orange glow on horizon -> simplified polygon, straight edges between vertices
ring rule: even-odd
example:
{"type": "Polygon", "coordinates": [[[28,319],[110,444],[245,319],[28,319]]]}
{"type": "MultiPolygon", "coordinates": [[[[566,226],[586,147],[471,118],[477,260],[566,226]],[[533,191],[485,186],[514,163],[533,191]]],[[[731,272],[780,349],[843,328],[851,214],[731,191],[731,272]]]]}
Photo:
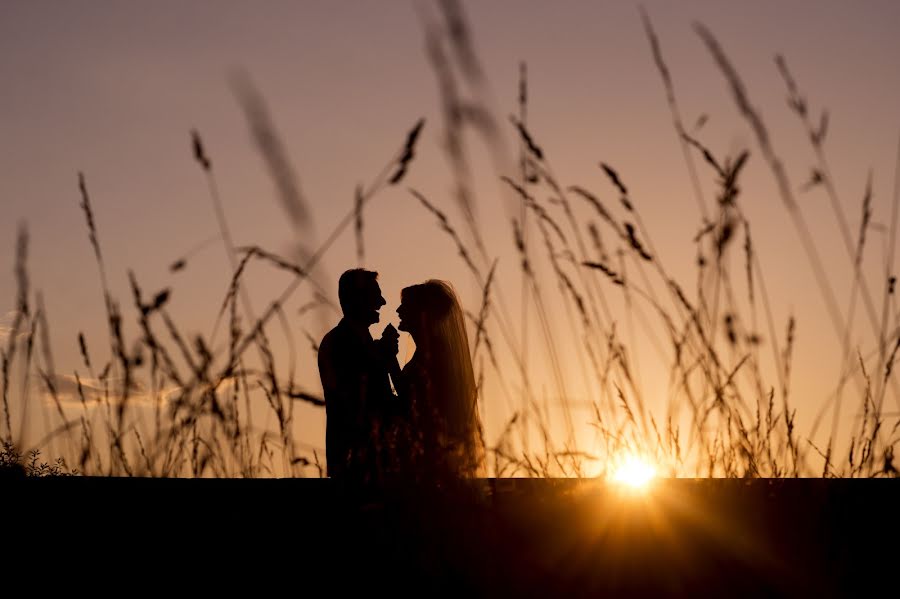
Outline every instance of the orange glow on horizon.
{"type": "Polygon", "coordinates": [[[612,481],[638,491],[643,491],[647,489],[651,481],[656,476],[657,468],[644,459],[634,455],[627,455],[622,461],[613,471],[611,478],[612,481]]]}

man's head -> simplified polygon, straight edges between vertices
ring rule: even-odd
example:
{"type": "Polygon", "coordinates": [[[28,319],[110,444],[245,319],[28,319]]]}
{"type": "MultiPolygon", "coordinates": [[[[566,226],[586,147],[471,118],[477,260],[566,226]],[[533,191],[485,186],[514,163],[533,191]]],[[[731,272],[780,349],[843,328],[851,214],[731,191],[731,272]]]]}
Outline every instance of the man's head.
{"type": "Polygon", "coordinates": [[[340,304],[345,317],[367,326],[379,322],[379,308],[386,304],[377,281],[377,273],[362,269],[351,269],[343,273],[340,278],[338,292],[340,304]]]}

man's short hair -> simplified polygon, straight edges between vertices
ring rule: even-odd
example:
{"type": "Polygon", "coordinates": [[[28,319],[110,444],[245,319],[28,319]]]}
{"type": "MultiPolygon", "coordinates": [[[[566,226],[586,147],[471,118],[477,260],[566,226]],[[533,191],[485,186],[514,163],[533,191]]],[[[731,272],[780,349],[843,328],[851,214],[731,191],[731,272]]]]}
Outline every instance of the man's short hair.
{"type": "Polygon", "coordinates": [[[378,273],[360,268],[346,270],[341,276],[339,280],[338,296],[342,310],[345,314],[353,309],[357,302],[359,293],[367,283],[373,283],[377,281],[378,273]]]}

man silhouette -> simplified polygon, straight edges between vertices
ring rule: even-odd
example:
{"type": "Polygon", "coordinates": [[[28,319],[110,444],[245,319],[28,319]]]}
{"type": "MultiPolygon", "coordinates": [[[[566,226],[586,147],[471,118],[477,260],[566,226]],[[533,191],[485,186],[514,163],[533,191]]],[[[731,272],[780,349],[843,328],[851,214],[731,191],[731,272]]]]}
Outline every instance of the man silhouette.
{"type": "Polygon", "coordinates": [[[351,269],[340,276],[338,294],[343,316],[340,322],[324,336],[318,351],[318,364],[326,405],[326,458],[329,477],[359,482],[370,481],[377,475],[379,449],[377,436],[380,418],[384,415],[393,396],[388,371],[389,359],[396,360],[398,346],[396,336],[387,336],[375,342],[369,332],[369,326],[379,321],[379,309],[386,304],[377,281],[377,273],[361,269],[351,269]]]}

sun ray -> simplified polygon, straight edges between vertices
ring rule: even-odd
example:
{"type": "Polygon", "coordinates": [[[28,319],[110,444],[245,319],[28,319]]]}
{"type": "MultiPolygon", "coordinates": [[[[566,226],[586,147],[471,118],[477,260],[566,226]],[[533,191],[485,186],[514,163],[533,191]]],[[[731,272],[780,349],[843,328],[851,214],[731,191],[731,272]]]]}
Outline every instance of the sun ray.
{"type": "Polygon", "coordinates": [[[636,490],[643,490],[647,488],[650,482],[656,475],[656,468],[647,461],[640,457],[633,455],[627,455],[614,470],[612,476],[613,481],[636,490]]]}

